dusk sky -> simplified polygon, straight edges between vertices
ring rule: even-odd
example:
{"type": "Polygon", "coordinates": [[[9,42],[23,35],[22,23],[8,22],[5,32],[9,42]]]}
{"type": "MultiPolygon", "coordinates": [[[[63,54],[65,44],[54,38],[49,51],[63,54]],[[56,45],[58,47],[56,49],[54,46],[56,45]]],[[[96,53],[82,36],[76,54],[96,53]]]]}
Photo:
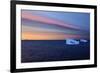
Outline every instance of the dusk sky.
{"type": "Polygon", "coordinates": [[[62,40],[70,38],[74,39],[78,39],[82,38],[89,39],[90,21],[90,15],[89,13],[69,12],[60,12],[48,11],[44,11],[28,10],[22,10],[21,14],[22,30],[22,40],[62,40]]]}

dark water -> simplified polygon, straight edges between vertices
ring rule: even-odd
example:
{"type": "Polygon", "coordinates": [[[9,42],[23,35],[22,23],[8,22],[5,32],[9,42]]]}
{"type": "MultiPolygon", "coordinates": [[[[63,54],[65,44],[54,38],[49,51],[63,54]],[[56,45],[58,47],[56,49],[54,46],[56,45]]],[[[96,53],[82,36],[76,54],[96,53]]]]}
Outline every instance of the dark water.
{"type": "Polygon", "coordinates": [[[65,40],[50,40],[52,41],[48,40],[39,41],[27,40],[22,40],[22,44],[21,55],[21,62],[25,63],[26,62],[39,62],[54,61],[60,61],[67,60],[65,61],[70,60],[82,60],[89,59],[90,57],[90,42],[88,39],[88,42],[82,43],[84,42],[80,42],[80,44],[76,45],[67,45],[65,40]]]}

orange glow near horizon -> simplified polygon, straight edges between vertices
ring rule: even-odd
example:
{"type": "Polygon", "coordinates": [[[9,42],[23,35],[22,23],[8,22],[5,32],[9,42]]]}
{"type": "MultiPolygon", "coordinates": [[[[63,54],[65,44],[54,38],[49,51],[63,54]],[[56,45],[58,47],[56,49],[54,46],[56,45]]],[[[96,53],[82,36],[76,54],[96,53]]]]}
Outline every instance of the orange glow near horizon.
{"type": "Polygon", "coordinates": [[[36,33],[24,32],[22,34],[22,38],[21,36],[22,40],[63,40],[69,38],[81,38],[81,36],[77,35],[72,35],[59,33],[38,33],[40,32],[36,33]]]}

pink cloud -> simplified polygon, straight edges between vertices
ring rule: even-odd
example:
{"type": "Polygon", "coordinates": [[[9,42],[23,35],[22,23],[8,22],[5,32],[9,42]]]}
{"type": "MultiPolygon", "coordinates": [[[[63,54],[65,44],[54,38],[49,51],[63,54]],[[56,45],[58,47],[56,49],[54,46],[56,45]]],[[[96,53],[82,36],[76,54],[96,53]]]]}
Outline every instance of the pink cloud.
{"type": "Polygon", "coordinates": [[[78,27],[74,26],[70,24],[65,23],[61,21],[54,19],[52,19],[45,17],[37,15],[33,15],[27,12],[23,12],[21,16],[23,16],[21,17],[29,20],[31,20],[41,22],[53,25],[54,24],[58,26],[60,26],[74,29],[81,29],[78,27]]]}

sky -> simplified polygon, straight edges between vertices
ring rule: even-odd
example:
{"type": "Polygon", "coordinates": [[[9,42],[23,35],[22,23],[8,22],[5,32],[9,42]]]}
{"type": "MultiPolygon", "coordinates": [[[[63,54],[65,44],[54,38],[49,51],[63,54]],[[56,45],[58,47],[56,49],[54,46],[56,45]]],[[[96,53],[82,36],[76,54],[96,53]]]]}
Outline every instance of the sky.
{"type": "Polygon", "coordinates": [[[21,10],[21,17],[22,33],[22,40],[62,40],[71,38],[74,39],[89,39],[90,21],[90,14],[88,13],[71,12],[64,12],[48,11],[44,11],[28,10],[21,10]]]}

